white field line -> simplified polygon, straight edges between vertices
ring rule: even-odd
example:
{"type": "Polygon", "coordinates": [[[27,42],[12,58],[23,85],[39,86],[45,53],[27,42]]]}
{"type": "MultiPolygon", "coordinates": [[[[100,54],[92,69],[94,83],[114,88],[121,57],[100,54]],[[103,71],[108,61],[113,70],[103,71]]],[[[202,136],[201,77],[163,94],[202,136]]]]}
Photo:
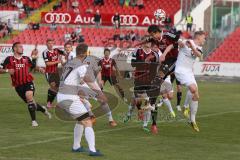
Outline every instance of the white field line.
{"type": "MultiPolygon", "coordinates": [[[[73,137],[71,136],[65,136],[63,137],[54,138],[50,139],[44,140],[32,142],[27,143],[23,144],[12,145],[12,146],[1,147],[0,150],[4,150],[9,149],[18,148],[31,145],[47,143],[55,141],[63,140],[68,139],[73,137]]],[[[115,129],[109,129],[98,131],[96,131],[96,134],[106,133],[110,132],[123,130],[125,129],[134,128],[139,126],[139,124],[137,125],[128,126],[124,127],[115,129]]],[[[198,118],[203,118],[215,116],[226,114],[235,113],[239,113],[240,111],[231,111],[227,112],[221,112],[217,113],[209,114],[198,116],[198,118]]],[[[183,121],[186,119],[181,119],[178,121],[183,121]]],[[[69,132],[59,132],[62,133],[71,133],[69,132]]],[[[161,121],[161,123],[167,122],[165,121],[161,121]]]]}

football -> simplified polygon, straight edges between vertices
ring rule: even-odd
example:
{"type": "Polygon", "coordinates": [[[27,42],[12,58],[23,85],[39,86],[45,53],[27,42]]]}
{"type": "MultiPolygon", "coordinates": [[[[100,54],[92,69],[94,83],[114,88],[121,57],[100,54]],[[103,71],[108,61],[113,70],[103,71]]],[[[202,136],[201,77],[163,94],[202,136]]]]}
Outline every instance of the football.
{"type": "Polygon", "coordinates": [[[154,15],[157,20],[164,21],[166,17],[166,12],[162,9],[157,9],[154,13],[154,15]]]}

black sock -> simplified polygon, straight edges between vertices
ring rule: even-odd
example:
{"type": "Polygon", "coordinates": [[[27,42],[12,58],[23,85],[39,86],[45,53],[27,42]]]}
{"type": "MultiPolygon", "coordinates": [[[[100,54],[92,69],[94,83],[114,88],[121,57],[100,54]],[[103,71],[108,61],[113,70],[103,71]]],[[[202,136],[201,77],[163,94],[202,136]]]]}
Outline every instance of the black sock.
{"type": "Polygon", "coordinates": [[[121,89],[119,89],[119,92],[122,98],[124,98],[125,94],[124,96],[124,91],[121,89]]]}
{"type": "Polygon", "coordinates": [[[37,103],[36,106],[37,104],[37,109],[35,110],[40,111],[44,113],[45,113],[46,110],[40,105],[37,103]]]}
{"type": "Polygon", "coordinates": [[[36,112],[35,114],[36,107],[35,103],[31,101],[32,102],[28,102],[28,108],[32,121],[35,121],[36,119],[36,112]]]}
{"type": "Polygon", "coordinates": [[[53,102],[55,98],[57,93],[49,89],[48,90],[48,95],[47,102],[53,103],[51,102],[53,102]]]}
{"type": "Polygon", "coordinates": [[[158,114],[157,108],[153,111],[151,111],[152,119],[152,125],[156,125],[157,118],[157,114],[158,114]]]}
{"type": "Polygon", "coordinates": [[[181,100],[182,96],[182,92],[177,92],[177,105],[180,105],[181,100]]]}

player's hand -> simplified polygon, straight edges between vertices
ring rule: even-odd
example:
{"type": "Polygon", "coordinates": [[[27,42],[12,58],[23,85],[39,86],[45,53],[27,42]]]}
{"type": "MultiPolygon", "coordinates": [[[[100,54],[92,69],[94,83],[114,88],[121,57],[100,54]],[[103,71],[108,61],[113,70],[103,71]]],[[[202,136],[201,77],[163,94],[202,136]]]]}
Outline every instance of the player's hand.
{"type": "Polygon", "coordinates": [[[186,43],[189,48],[193,49],[193,46],[191,42],[189,41],[186,42],[186,43]]]}
{"type": "Polygon", "coordinates": [[[8,69],[8,73],[11,75],[13,75],[15,71],[13,70],[15,69],[8,69]]]}
{"type": "Polygon", "coordinates": [[[160,57],[160,62],[166,61],[165,60],[165,55],[162,54],[160,57]]]}
{"type": "Polygon", "coordinates": [[[39,72],[43,74],[45,73],[45,69],[41,68],[39,68],[39,72]]]}

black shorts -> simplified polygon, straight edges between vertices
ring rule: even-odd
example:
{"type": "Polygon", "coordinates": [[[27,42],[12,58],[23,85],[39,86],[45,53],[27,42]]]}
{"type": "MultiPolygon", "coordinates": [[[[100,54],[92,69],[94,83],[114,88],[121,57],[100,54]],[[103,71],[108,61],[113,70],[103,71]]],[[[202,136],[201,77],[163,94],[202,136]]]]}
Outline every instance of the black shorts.
{"type": "Polygon", "coordinates": [[[134,85],[134,96],[137,97],[138,97],[139,94],[143,94],[146,93],[149,98],[154,98],[159,96],[160,90],[160,86],[158,85],[151,84],[147,85],[145,84],[143,85],[136,83],[134,85]]]}
{"type": "Polygon", "coordinates": [[[103,80],[105,85],[106,81],[107,81],[111,84],[109,85],[114,85],[118,83],[117,78],[116,80],[116,76],[108,77],[110,76],[102,76],[102,80],[103,80]]]}
{"type": "Polygon", "coordinates": [[[49,84],[53,82],[55,82],[57,88],[58,87],[59,87],[60,82],[60,78],[59,73],[46,73],[45,76],[49,84]]]}
{"type": "Polygon", "coordinates": [[[179,85],[181,85],[180,81],[177,80],[174,73],[173,72],[170,76],[171,81],[172,85],[175,79],[176,80],[176,84],[179,85]]]}
{"type": "Polygon", "coordinates": [[[164,61],[161,65],[159,69],[160,77],[163,77],[161,78],[166,79],[166,77],[172,73],[175,69],[175,63],[177,59],[175,58],[168,58],[168,59],[164,61]]]}
{"type": "Polygon", "coordinates": [[[24,102],[27,103],[26,94],[27,91],[33,91],[33,95],[34,95],[35,89],[34,83],[32,82],[28,82],[28,83],[15,87],[15,89],[17,93],[24,102]]]}

